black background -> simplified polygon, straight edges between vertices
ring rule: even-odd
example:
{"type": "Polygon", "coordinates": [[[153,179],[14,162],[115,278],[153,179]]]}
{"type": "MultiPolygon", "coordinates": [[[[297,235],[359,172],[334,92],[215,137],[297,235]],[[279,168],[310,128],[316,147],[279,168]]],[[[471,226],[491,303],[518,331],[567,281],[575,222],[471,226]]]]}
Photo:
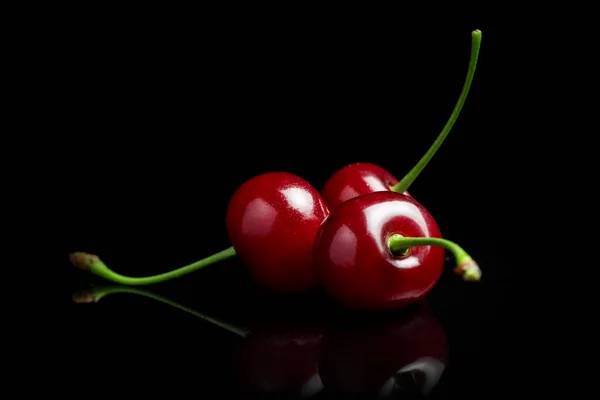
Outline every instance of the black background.
{"type": "MultiPolygon", "coordinates": [[[[516,283],[526,272],[504,241],[527,206],[540,167],[526,158],[525,136],[539,136],[506,116],[521,98],[513,98],[520,43],[513,31],[475,20],[449,27],[411,27],[408,15],[401,21],[336,18],[299,22],[292,18],[258,20],[241,14],[208,14],[197,20],[170,18],[97,19],[94,15],[57,25],[38,38],[38,57],[48,68],[41,74],[38,101],[48,105],[41,119],[57,133],[47,143],[55,149],[52,167],[40,171],[52,188],[52,200],[41,206],[55,223],[47,240],[58,244],[59,296],[65,313],[64,337],[47,353],[69,364],[68,378],[52,384],[75,397],[86,391],[163,393],[172,397],[201,396],[214,390],[230,397],[237,393],[232,364],[239,338],[194,317],[140,297],[117,294],[96,304],[74,304],[70,296],[90,283],[105,284],[70,267],[68,253],[77,250],[98,254],[110,267],[126,275],[148,275],[181,266],[229,246],[224,220],[228,200],[238,186],[257,174],[277,170],[295,173],[320,188],[331,174],[348,163],[365,160],[385,167],[399,178],[414,165],[440,132],[454,107],[466,76],[472,29],[482,29],[483,40],[475,79],[460,118],[444,144],[410,191],[434,215],[445,237],[460,243],[481,264],[484,281],[469,286],[447,271],[427,301],[447,333],[452,359],[434,397],[480,396],[513,391],[506,374],[529,335],[514,322],[523,317],[524,300],[516,283]]],[[[173,282],[148,288],[196,309],[246,326],[265,315],[277,318],[332,307],[322,295],[276,300],[254,288],[242,265],[234,259],[173,282]]]]}

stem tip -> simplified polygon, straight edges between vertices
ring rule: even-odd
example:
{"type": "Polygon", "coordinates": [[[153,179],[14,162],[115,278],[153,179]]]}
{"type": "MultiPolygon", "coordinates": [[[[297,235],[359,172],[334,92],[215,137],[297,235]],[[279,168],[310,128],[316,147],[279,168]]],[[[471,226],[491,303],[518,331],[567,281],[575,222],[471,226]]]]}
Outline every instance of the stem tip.
{"type": "Polygon", "coordinates": [[[91,254],[83,252],[74,252],[69,255],[69,259],[74,266],[78,268],[86,271],[90,269],[91,264],[99,261],[98,256],[91,254]]]}
{"type": "Polygon", "coordinates": [[[462,277],[464,281],[476,282],[481,280],[482,273],[477,263],[473,260],[469,258],[469,259],[465,260],[458,265],[454,270],[455,273],[462,277]]]}
{"type": "Polygon", "coordinates": [[[94,303],[98,301],[98,299],[91,290],[83,290],[81,291],[75,292],[72,297],[73,301],[76,303],[94,303]]]}

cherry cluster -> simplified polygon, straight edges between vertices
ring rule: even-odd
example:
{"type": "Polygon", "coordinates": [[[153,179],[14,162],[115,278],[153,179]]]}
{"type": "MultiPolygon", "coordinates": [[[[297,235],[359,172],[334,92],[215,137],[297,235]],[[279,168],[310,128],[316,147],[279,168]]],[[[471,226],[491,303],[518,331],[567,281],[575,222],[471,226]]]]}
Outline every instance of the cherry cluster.
{"type": "Polygon", "coordinates": [[[451,252],[456,262],[454,271],[466,281],[478,281],[482,275],[479,267],[460,245],[443,238],[434,217],[407,191],[444,141],[458,117],[470,88],[478,58],[481,32],[477,30],[472,32],[471,56],[467,76],[462,92],[451,116],[436,140],[419,162],[400,181],[382,167],[369,163],[356,163],[343,167],[331,176],[320,192],[302,177],[286,172],[270,172],[251,178],[239,187],[230,200],[226,215],[226,225],[231,244],[230,248],[192,264],[160,275],[138,278],[126,277],[113,272],[96,256],[81,252],[71,253],[71,260],[77,266],[114,282],[129,285],[143,285],[156,283],[181,276],[237,254],[258,284],[272,292],[284,293],[305,291],[319,285],[336,301],[350,308],[368,310],[393,309],[417,302],[430,292],[441,276],[445,259],[444,249],[451,252]]]}

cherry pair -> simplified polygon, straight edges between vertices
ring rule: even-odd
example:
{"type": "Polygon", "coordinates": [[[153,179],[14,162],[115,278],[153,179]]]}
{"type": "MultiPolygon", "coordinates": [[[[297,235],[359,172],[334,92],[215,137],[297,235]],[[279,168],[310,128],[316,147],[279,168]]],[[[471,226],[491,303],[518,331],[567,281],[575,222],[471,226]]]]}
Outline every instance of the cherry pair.
{"type": "Polygon", "coordinates": [[[342,168],[327,181],[321,194],[306,180],[287,172],[271,172],[254,177],[239,187],[230,200],[226,217],[227,229],[232,245],[228,249],[189,265],[163,274],[140,278],[125,277],[112,271],[96,256],[79,252],[70,255],[74,264],[114,282],[130,285],[143,285],[161,282],[178,277],[237,254],[248,268],[257,283],[275,292],[296,292],[309,289],[319,284],[337,301],[351,308],[362,309],[390,309],[416,302],[431,290],[441,275],[444,262],[444,247],[454,255],[457,265],[455,271],[466,280],[479,280],[481,273],[478,266],[460,246],[443,238],[433,217],[407,191],[444,141],[458,117],[470,88],[478,58],[481,32],[477,30],[472,33],[471,56],[466,80],[457,104],[446,125],[428,151],[408,174],[399,181],[389,172],[378,166],[367,163],[357,163],[342,168]]]}
{"type": "Polygon", "coordinates": [[[77,303],[97,302],[108,295],[122,293],[139,295],[159,301],[207,321],[241,337],[235,356],[236,375],[242,391],[251,394],[267,395],[271,398],[307,398],[322,392],[343,397],[395,398],[399,395],[428,394],[438,382],[444,370],[448,357],[447,337],[442,327],[431,312],[423,305],[403,310],[399,313],[380,315],[367,315],[322,313],[321,307],[288,316],[289,308],[287,303],[284,307],[285,317],[278,313],[255,323],[246,329],[204,314],[152,292],[123,286],[97,286],[72,296],[77,303]]]}

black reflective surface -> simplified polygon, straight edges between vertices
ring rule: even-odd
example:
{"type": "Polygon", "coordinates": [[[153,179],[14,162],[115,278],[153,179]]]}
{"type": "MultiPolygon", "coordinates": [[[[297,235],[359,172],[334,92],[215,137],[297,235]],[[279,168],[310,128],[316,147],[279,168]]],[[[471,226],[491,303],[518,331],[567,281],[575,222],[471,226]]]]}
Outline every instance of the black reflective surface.
{"type": "Polygon", "coordinates": [[[77,357],[82,364],[69,374],[74,382],[108,394],[117,388],[119,393],[138,396],[161,392],[176,398],[188,397],[192,391],[213,398],[311,398],[320,399],[381,398],[398,399],[476,397],[489,393],[489,385],[498,384],[499,378],[494,371],[505,358],[512,339],[501,318],[509,315],[510,307],[499,300],[499,289],[492,280],[495,275],[477,285],[467,285],[448,271],[424,303],[396,311],[376,313],[351,312],[336,305],[319,289],[300,295],[274,296],[257,289],[238,260],[232,259],[212,268],[169,283],[145,287],[119,286],[75,271],[73,291],[63,297],[70,310],[70,322],[77,333],[62,354],[77,357]]]}

